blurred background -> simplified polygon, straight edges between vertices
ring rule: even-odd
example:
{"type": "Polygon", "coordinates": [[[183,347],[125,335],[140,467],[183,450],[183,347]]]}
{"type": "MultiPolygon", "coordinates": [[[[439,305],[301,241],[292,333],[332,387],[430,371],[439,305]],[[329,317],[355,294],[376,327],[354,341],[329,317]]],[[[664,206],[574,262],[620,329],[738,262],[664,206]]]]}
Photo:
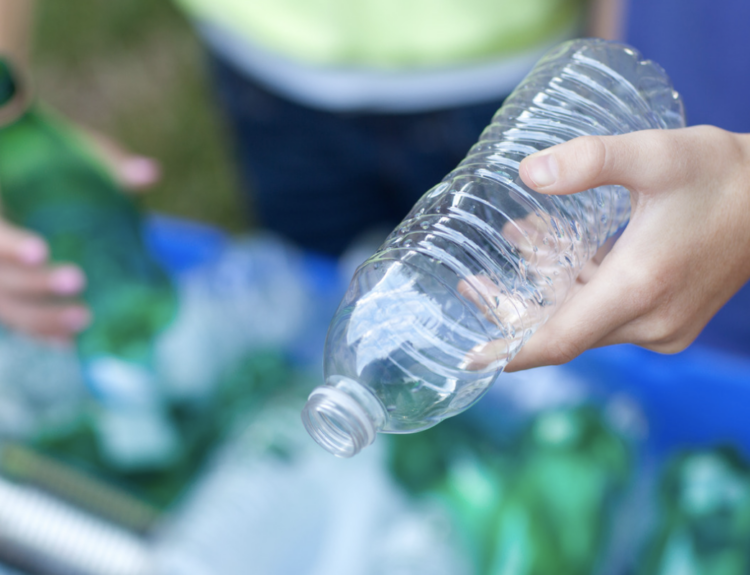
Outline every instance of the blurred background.
{"type": "Polygon", "coordinates": [[[240,202],[236,173],[232,161],[232,152],[210,86],[204,52],[193,28],[171,2],[74,0],[64,3],[39,2],[35,36],[34,73],[39,92],[49,104],[72,120],[109,136],[134,153],[157,158],[163,165],[164,178],[154,190],[144,198],[146,208],[214,224],[235,232],[246,229],[254,219],[240,202]]]}
{"type": "MultiPolygon", "coordinates": [[[[356,266],[367,258],[383,238],[383,228],[362,226],[344,249],[313,249],[263,230],[235,158],[242,157],[215,92],[215,74],[227,74],[208,57],[194,28],[172,3],[149,0],[68,0],[38,2],[33,72],[41,99],[66,120],[35,110],[24,129],[39,136],[27,174],[13,171],[21,132],[5,132],[3,192],[35,190],[54,206],[55,194],[67,192],[81,211],[39,225],[60,240],[61,252],[91,271],[91,304],[103,319],[78,340],[77,349],[47,345],[4,328],[0,338],[0,574],[237,575],[552,575],[737,575],[750,573],[750,431],[745,408],[750,400],[750,361],[736,352],[744,329],[731,312],[695,346],[673,358],[626,346],[595,350],[568,365],[503,376],[483,400],[467,412],[420,434],[383,437],[353,460],[337,460],[312,443],[298,417],[309,391],[322,382],[322,348],[327,326],[356,266]],[[154,189],[137,197],[142,217],[75,140],[67,120],[107,135],[132,152],[159,159],[163,176],[154,189]],[[96,233],[104,252],[87,251],[74,236],[96,233]],[[117,234],[98,229],[80,231],[75,222],[102,218],[117,234]],[[145,377],[141,368],[158,374],[157,397],[137,385],[145,377]],[[70,154],[65,166],[44,155],[45,147],[70,154]],[[112,212],[91,211],[97,197],[108,197],[112,212]]],[[[413,161],[423,167],[429,185],[416,181],[417,197],[462,157],[505,93],[501,91],[455,117],[439,118],[430,109],[402,130],[392,118],[363,125],[384,139],[364,152],[386,166],[390,182],[408,178],[413,161]],[[402,156],[382,152],[393,138],[417,142],[402,156]],[[435,148],[455,146],[438,163],[435,148]]],[[[671,71],[697,121],[709,121],[683,66],[684,45],[672,51],[650,42],[645,23],[690,27],[705,16],[694,4],[690,23],[633,1],[630,22],[619,29],[671,71]]],[[[538,42],[543,48],[582,31],[570,2],[548,2],[552,21],[538,42]]],[[[301,124],[315,146],[322,130],[309,117],[301,124]]],[[[4,198],[21,220],[37,208],[4,198]]],[[[245,89],[244,97],[270,106],[262,88],[245,89]]],[[[299,109],[289,104],[279,115],[295,115],[299,109]]],[[[709,33],[700,45],[715,45],[709,33]]],[[[521,68],[539,56],[533,50],[521,68]]]]}

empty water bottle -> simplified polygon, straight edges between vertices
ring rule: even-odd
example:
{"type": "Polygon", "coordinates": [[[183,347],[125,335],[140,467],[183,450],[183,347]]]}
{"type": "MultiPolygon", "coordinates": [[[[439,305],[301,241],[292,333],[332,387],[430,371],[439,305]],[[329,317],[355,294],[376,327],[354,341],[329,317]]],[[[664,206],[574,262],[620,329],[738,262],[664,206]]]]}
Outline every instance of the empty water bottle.
{"type": "Polygon", "coordinates": [[[302,414],[307,429],[317,442],[337,456],[351,457],[374,440],[376,432],[405,433],[422,430],[464,410],[477,401],[532,334],[562,302],[586,261],[629,220],[630,193],[622,187],[606,186],[570,196],[546,196],[529,190],[518,177],[519,162],[529,154],[579,136],[619,134],[638,130],[678,128],[684,125],[682,102],[662,69],[628,46],[595,39],[568,41],[545,56],[512,94],[458,167],[424,195],[376,253],[358,269],[331,325],[326,345],[325,384],[314,390],[302,414]]]}

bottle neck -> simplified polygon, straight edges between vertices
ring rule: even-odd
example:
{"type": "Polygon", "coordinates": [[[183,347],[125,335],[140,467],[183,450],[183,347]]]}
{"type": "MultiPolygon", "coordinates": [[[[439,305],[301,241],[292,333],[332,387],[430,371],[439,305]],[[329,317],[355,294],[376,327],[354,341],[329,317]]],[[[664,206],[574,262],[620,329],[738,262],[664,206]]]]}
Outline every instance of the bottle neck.
{"type": "Polygon", "coordinates": [[[378,400],[368,391],[358,383],[347,378],[334,377],[329,379],[326,385],[317,387],[309,397],[302,414],[303,424],[308,432],[318,444],[337,457],[348,458],[354,456],[374,441],[377,433],[385,424],[385,410],[378,400]]]}

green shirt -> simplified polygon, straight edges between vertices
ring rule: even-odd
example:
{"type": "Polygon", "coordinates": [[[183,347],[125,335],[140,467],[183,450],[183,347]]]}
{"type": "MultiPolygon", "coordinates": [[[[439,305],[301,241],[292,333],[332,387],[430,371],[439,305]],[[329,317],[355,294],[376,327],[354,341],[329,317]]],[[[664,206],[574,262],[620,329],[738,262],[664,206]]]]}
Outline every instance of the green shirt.
{"type": "Polygon", "coordinates": [[[582,0],[175,0],[193,18],[225,29],[271,51],[298,61],[325,66],[352,66],[394,70],[453,66],[502,58],[537,46],[580,20],[586,1],[582,0]]]}

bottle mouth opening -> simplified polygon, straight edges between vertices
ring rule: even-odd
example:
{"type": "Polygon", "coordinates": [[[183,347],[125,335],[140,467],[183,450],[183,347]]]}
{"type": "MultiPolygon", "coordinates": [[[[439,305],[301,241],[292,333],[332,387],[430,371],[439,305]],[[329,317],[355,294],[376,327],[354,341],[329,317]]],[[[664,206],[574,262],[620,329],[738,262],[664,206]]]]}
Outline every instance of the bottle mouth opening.
{"type": "Polygon", "coordinates": [[[365,410],[352,396],[339,389],[328,386],[322,386],[315,389],[310,396],[301,416],[304,426],[308,432],[319,445],[337,457],[349,458],[355,455],[374,441],[376,433],[375,426],[365,410]]]}

